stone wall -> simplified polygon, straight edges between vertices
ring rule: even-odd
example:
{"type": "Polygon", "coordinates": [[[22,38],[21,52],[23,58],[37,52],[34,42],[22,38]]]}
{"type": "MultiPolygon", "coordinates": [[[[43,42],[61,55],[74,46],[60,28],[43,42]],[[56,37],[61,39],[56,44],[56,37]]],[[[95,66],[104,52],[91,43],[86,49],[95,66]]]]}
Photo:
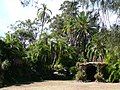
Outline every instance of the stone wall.
{"type": "Polygon", "coordinates": [[[76,65],[76,66],[78,69],[78,71],[84,71],[86,73],[86,77],[85,81],[104,81],[104,79],[102,71],[105,67],[106,65],[107,67],[107,64],[103,62],[90,62],[82,63],[78,62],[76,65]]]}

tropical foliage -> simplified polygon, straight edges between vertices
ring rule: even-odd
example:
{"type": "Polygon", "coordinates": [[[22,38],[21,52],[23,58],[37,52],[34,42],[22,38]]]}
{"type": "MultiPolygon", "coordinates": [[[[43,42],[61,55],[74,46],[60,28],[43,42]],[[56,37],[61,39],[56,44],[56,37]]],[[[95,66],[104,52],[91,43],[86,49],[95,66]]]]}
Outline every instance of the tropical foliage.
{"type": "MultiPolygon", "coordinates": [[[[107,66],[105,68],[106,75],[103,75],[102,77],[106,76],[105,80],[109,82],[118,82],[120,79],[120,27],[118,22],[108,28],[109,27],[105,26],[110,24],[106,13],[111,13],[118,14],[119,19],[119,9],[120,4],[119,0],[75,0],[73,1],[64,1],[61,5],[60,9],[62,13],[55,16],[51,17],[52,12],[49,10],[45,4],[42,4],[42,8],[37,7],[38,11],[35,19],[31,20],[29,19],[24,21],[18,20],[15,24],[11,25],[11,29],[15,31],[12,33],[8,32],[5,37],[0,39],[0,66],[1,64],[0,71],[0,83],[3,84],[17,83],[21,82],[39,80],[37,81],[48,79],[57,79],[62,76],[65,79],[72,79],[76,77],[77,80],[84,80],[86,73],[82,71],[78,71],[77,68],[76,63],[91,62],[106,62],[107,66]],[[57,78],[55,73],[55,72],[57,72],[57,78]],[[101,12],[103,16],[105,17],[101,16],[101,12]]],[[[101,73],[97,73],[95,77],[97,78],[101,78],[101,73]]],[[[21,0],[21,2],[24,6],[29,3],[28,1],[24,2],[21,0]]]]}

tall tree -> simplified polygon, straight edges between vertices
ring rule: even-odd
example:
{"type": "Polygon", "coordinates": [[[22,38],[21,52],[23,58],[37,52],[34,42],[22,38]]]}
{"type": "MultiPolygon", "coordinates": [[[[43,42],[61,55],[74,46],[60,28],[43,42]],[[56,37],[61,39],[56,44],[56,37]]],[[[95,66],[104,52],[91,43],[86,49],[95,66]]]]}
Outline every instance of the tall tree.
{"type": "Polygon", "coordinates": [[[76,52],[78,55],[82,55],[83,53],[84,58],[88,58],[86,56],[86,46],[88,42],[90,42],[91,39],[93,35],[99,31],[99,20],[98,22],[99,16],[99,12],[95,11],[97,12],[89,11],[80,11],[80,12],[78,11],[79,7],[78,5],[79,3],[75,1],[76,2],[70,1],[65,1],[61,6],[60,10],[62,10],[62,14],[60,15],[56,15],[58,16],[54,17],[52,22],[50,26],[53,30],[52,34],[53,33],[58,34],[56,35],[60,37],[58,38],[62,38],[66,39],[66,41],[68,45],[73,46],[78,49],[76,51],[76,52]]]}
{"type": "Polygon", "coordinates": [[[37,37],[38,33],[38,31],[39,27],[37,25],[35,20],[33,21],[32,22],[29,18],[28,20],[22,21],[18,21],[13,25],[11,25],[11,28],[16,32],[13,33],[15,37],[16,35],[17,39],[18,37],[19,39],[22,43],[24,46],[25,47],[30,44],[34,42],[37,37]]]}
{"type": "Polygon", "coordinates": [[[97,10],[100,14],[101,12],[100,19],[102,24],[103,22],[102,26],[105,27],[110,24],[111,27],[110,19],[110,15],[113,14],[114,15],[115,14],[119,15],[118,16],[117,20],[120,16],[120,7],[119,9],[120,5],[120,1],[118,0],[77,0],[83,9],[86,11],[89,9],[94,10],[92,11],[96,11],[97,10]]]}
{"type": "Polygon", "coordinates": [[[38,23],[39,21],[41,25],[41,29],[40,38],[45,28],[45,26],[50,20],[50,14],[52,14],[51,10],[49,10],[45,4],[42,4],[42,8],[38,8],[37,17],[38,23]]]}

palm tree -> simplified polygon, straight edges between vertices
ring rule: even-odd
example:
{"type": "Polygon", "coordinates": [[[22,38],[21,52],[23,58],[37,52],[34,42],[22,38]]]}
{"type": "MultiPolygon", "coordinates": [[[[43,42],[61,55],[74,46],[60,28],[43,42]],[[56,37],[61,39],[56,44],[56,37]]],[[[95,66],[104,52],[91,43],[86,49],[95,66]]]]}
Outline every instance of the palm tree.
{"type": "MultiPolygon", "coordinates": [[[[51,10],[49,10],[45,4],[42,4],[42,8],[39,8],[37,12],[37,17],[39,21],[40,19],[41,25],[42,29],[41,27],[41,31],[40,35],[43,33],[44,28],[45,24],[49,22],[50,20],[50,14],[52,14],[51,10]]],[[[41,37],[42,36],[40,36],[40,37],[41,37]]]]}
{"type": "Polygon", "coordinates": [[[75,44],[77,48],[78,46],[79,50],[81,47],[80,53],[81,51],[84,55],[84,58],[86,58],[86,47],[87,43],[89,43],[91,39],[91,38],[94,34],[98,32],[98,26],[99,26],[96,21],[97,21],[97,17],[98,18],[96,15],[98,14],[92,15],[90,14],[92,13],[86,12],[83,11],[82,13],[81,11],[77,18],[75,27],[77,27],[74,33],[75,41],[76,39],[75,44]]]}

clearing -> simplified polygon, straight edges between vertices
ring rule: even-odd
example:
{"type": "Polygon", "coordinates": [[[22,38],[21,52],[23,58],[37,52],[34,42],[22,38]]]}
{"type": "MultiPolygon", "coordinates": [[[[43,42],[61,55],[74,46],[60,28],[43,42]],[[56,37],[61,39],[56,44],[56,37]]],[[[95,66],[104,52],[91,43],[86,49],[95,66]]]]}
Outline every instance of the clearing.
{"type": "Polygon", "coordinates": [[[29,84],[25,84],[17,86],[13,85],[13,86],[1,88],[0,90],[120,90],[120,83],[105,83],[93,82],[89,82],[85,83],[74,81],[57,81],[59,80],[54,81],[50,80],[52,81],[37,82],[36,82],[29,84]]]}

